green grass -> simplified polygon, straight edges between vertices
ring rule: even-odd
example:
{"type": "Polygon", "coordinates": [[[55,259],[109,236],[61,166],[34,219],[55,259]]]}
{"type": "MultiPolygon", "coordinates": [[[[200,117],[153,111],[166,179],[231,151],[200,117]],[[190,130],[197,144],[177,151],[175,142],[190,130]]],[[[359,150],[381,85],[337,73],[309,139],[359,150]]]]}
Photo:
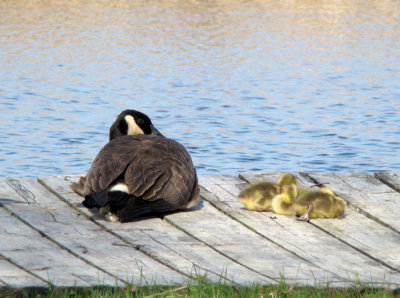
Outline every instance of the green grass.
{"type": "Polygon", "coordinates": [[[131,297],[214,297],[314,297],[400,297],[400,289],[394,290],[367,287],[347,288],[311,287],[297,287],[290,286],[283,282],[278,285],[272,286],[267,286],[255,285],[247,287],[240,287],[222,284],[214,284],[208,281],[204,278],[198,278],[197,280],[184,286],[166,287],[158,286],[138,287],[134,286],[120,287],[102,287],[80,288],[28,288],[23,289],[7,288],[0,288],[0,297],[99,297],[122,297],[126,298],[131,297]]]}

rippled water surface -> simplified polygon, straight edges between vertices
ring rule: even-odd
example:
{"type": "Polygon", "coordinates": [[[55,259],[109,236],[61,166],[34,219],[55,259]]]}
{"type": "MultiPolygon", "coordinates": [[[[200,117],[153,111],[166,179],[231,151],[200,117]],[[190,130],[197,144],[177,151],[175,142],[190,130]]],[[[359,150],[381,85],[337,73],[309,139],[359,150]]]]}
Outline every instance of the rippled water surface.
{"type": "Polygon", "coordinates": [[[265,1],[212,0],[208,1],[99,1],[30,1],[2,0],[0,8],[0,176],[31,176],[85,173],[97,153],[107,141],[108,128],[120,111],[126,108],[138,109],[148,114],[157,128],[166,135],[181,142],[187,147],[200,174],[221,174],[236,175],[239,171],[260,170],[315,171],[398,171],[400,167],[400,1],[379,0],[265,1]]]}

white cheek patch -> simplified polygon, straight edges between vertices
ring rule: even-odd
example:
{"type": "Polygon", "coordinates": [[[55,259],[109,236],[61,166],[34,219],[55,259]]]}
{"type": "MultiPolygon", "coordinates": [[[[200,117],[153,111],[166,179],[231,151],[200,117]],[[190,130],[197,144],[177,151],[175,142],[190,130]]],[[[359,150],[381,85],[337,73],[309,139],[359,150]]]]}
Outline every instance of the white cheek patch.
{"type": "Polygon", "coordinates": [[[132,115],[128,115],[124,118],[128,126],[128,129],[127,134],[130,135],[135,135],[144,134],[143,130],[138,126],[135,120],[132,115]]]}
{"type": "Polygon", "coordinates": [[[109,190],[110,192],[117,191],[122,192],[129,193],[128,186],[124,183],[119,183],[115,185],[109,190]]]}

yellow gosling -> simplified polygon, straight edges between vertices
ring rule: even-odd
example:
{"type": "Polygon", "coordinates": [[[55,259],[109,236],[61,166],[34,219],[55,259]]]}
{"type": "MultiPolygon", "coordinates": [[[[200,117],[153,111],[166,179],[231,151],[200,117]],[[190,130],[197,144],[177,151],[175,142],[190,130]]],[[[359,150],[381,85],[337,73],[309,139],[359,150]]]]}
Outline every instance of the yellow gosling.
{"type": "Polygon", "coordinates": [[[298,190],[296,184],[287,184],[289,185],[284,185],[282,188],[282,192],[273,198],[271,202],[271,207],[272,211],[278,214],[285,215],[296,215],[296,213],[293,207],[293,203],[296,198],[298,194],[298,190]]]}
{"type": "Polygon", "coordinates": [[[303,221],[308,221],[312,218],[342,218],[344,214],[346,206],[345,201],[341,198],[335,195],[329,188],[324,187],[317,191],[306,191],[299,194],[294,203],[294,209],[297,216],[301,216],[297,219],[303,221]]]}
{"type": "Polygon", "coordinates": [[[325,187],[315,191],[303,188],[299,188],[299,190],[295,184],[290,184],[283,187],[282,193],[276,196],[272,199],[271,206],[272,211],[278,214],[285,215],[293,215],[298,216],[297,220],[302,221],[308,221],[312,218],[342,218],[345,211],[345,201],[341,198],[335,195],[330,189],[325,187]]]}
{"type": "Polygon", "coordinates": [[[283,186],[289,184],[298,184],[295,176],[289,173],[284,173],[280,178],[277,183],[269,181],[262,181],[252,184],[245,189],[239,194],[238,198],[239,202],[246,206],[248,210],[263,212],[267,211],[271,211],[271,202],[273,198],[277,195],[281,193],[283,186]]]}

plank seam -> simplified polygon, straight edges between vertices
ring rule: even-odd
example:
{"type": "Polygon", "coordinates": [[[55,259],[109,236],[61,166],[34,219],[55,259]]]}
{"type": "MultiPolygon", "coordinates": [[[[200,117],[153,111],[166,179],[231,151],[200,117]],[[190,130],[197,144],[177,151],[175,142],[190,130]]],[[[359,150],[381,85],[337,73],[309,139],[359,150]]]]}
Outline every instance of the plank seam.
{"type": "MultiPolygon", "coordinates": [[[[351,244],[325,229],[317,224],[313,223],[314,222],[310,222],[308,223],[312,225],[316,228],[327,234],[353,249],[369,258],[382,265],[396,272],[400,272],[400,270],[395,268],[381,260],[377,258],[357,247],[351,244]]],[[[315,183],[315,185],[320,185],[323,183],[318,183],[318,181],[306,173],[304,173],[300,172],[299,174],[307,180],[309,181],[307,182],[315,183]]],[[[355,206],[351,206],[352,210],[353,209],[357,208],[355,206]]],[[[240,176],[245,180],[248,181],[243,176],[239,175],[240,176]]],[[[358,209],[357,212],[361,213],[358,209]]],[[[349,204],[347,201],[345,203],[349,204]]]]}
{"type": "Polygon", "coordinates": [[[200,242],[209,247],[218,253],[232,261],[242,266],[247,269],[267,278],[272,280],[276,282],[280,282],[278,280],[265,274],[261,273],[246,265],[239,262],[233,258],[217,249],[211,245],[197,237],[191,234],[187,231],[176,224],[172,221],[166,218],[163,219],[172,226],[180,230],[186,234],[200,242]]]}
{"type": "MultiPolygon", "coordinates": [[[[325,271],[330,273],[340,279],[344,281],[349,281],[336,273],[321,267],[321,266],[317,265],[306,259],[294,252],[288,249],[282,245],[269,238],[265,235],[259,232],[236,217],[227,212],[211,199],[207,199],[207,197],[201,196],[214,207],[221,212],[239,223],[256,234],[276,245],[286,251],[301,259],[310,264],[325,271]]],[[[212,197],[216,197],[212,192],[208,191],[205,187],[200,185],[200,189],[205,192],[212,197]]],[[[216,185],[224,191],[234,196],[234,194],[227,190],[225,190],[222,186],[218,185],[216,185]]],[[[221,204],[225,204],[223,201],[219,201],[217,197],[214,201],[218,201],[221,204]]],[[[248,183],[250,182],[242,176],[242,180],[248,183]]]]}
{"type": "MultiPolygon", "coordinates": [[[[15,262],[11,259],[5,256],[1,253],[0,254],[1,258],[5,260],[11,264],[22,270],[27,273],[42,281],[47,284],[51,287],[55,287],[54,286],[51,282],[44,279],[38,275],[32,272],[28,269],[27,269],[15,262]]],[[[7,284],[6,282],[3,283],[7,284]]],[[[8,210],[7,211],[8,213],[8,210]]]]}
{"type": "Polygon", "coordinates": [[[113,274],[82,257],[78,254],[76,253],[72,250],[66,247],[54,239],[52,238],[44,232],[40,230],[33,225],[28,222],[15,213],[10,209],[0,202],[0,206],[2,206],[8,213],[16,218],[27,226],[39,233],[41,237],[42,237],[57,245],[57,246],[66,251],[70,254],[86,263],[87,264],[99,270],[124,283],[128,283],[113,274]]]}
{"type": "MultiPolygon", "coordinates": [[[[163,246],[172,251],[186,260],[192,263],[193,265],[194,266],[199,268],[203,270],[216,275],[234,284],[238,285],[236,282],[223,276],[223,275],[212,271],[212,270],[207,269],[195,263],[180,253],[154,238],[154,237],[143,231],[144,235],[145,234],[154,241],[158,243],[163,246]]],[[[164,219],[166,218],[161,218],[162,220],[167,222],[167,223],[169,222],[164,219]]]]}
{"type": "Polygon", "coordinates": [[[328,231],[316,224],[310,221],[309,224],[310,224],[324,232],[334,238],[357,251],[358,252],[370,258],[376,262],[392,270],[400,273],[400,269],[397,269],[382,261],[376,258],[364,251],[351,244],[344,240],[340,238],[334,234],[328,231]]]}
{"type": "Polygon", "coordinates": [[[250,184],[250,181],[243,176],[241,175],[243,174],[239,174],[238,177],[240,179],[244,181],[245,182],[246,182],[250,184]]]}
{"type": "Polygon", "coordinates": [[[94,218],[88,215],[72,204],[61,195],[54,190],[43,181],[39,178],[37,178],[38,183],[42,185],[43,187],[54,195],[60,200],[79,213],[94,223],[105,231],[109,233],[126,244],[130,246],[159,263],[180,274],[186,277],[192,279],[196,278],[176,268],[154,256],[150,253],[145,250],[140,246],[133,243],[121,236],[95,220],[94,218]]]}
{"type": "Polygon", "coordinates": [[[385,179],[385,178],[380,175],[385,173],[374,173],[374,177],[384,184],[391,188],[397,192],[400,192],[400,189],[390,182],[386,180],[385,179]]]}
{"type": "MultiPolygon", "coordinates": [[[[340,279],[344,281],[348,281],[345,279],[337,274],[326,269],[321,267],[321,266],[315,264],[294,252],[288,249],[282,245],[269,238],[265,235],[259,232],[239,219],[225,211],[212,201],[202,196],[202,197],[214,207],[218,210],[224,214],[242,225],[254,233],[266,240],[269,241],[280,248],[306,262],[309,264],[328,272],[340,279]]],[[[207,195],[216,196],[207,190],[202,186],[199,187],[204,191],[209,194],[207,195]]]]}
{"type": "MultiPolygon", "coordinates": [[[[389,224],[386,223],[354,204],[345,199],[345,195],[344,198],[342,195],[342,198],[346,201],[346,205],[354,210],[359,213],[387,228],[399,234],[400,234],[400,231],[393,227],[389,224]]],[[[310,182],[317,184],[319,184],[318,180],[313,177],[310,174],[303,172],[298,173],[301,175],[310,182]]],[[[338,179],[340,179],[345,183],[347,183],[340,178],[339,176],[338,179]]]]}

